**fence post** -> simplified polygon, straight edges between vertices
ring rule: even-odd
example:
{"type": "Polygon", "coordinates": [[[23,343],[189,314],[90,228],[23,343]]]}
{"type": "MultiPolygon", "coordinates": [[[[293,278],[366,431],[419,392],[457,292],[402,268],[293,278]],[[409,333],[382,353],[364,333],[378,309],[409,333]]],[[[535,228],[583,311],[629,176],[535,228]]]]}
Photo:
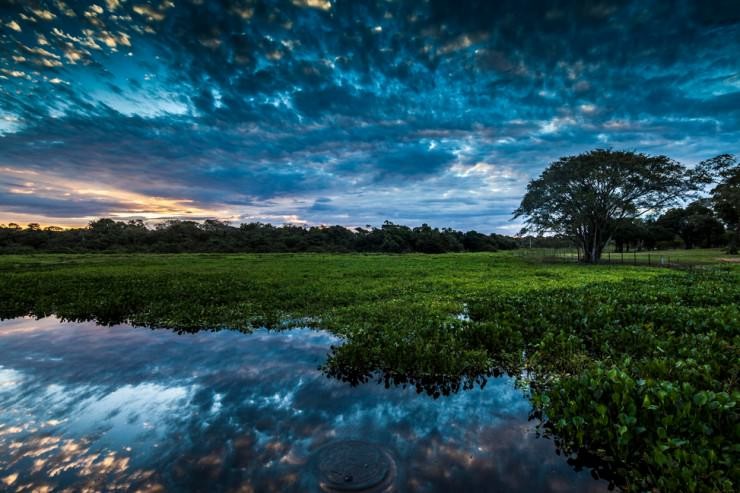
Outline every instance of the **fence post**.
{"type": "Polygon", "coordinates": [[[648,254],[648,264],[650,267],[651,263],[651,256],[652,255],[648,254]]]}
{"type": "Polygon", "coordinates": [[[621,255],[621,263],[623,266],[624,262],[624,253],[622,250],[621,255]]]}
{"type": "Polygon", "coordinates": [[[637,264],[636,251],[633,251],[633,262],[636,267],[637,264]]]}

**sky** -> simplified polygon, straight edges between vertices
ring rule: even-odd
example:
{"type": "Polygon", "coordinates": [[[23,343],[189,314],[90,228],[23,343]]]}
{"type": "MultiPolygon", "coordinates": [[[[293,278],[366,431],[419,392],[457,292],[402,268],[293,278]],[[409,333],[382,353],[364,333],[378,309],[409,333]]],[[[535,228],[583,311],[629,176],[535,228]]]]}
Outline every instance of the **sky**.
{"type": "Polygon", "coordinates": [[[223,0],[127,0],[61,1],[4,0],[0,2],[0,223],[82,226],[97,217],[150,220],[214,218],[237,223],[380,225],[383,221],[513,234],[522,226],[511,219],[529,181],[558,158],[600,147],[666,155],[689,166],[721,153],[740,153],[740,1],[567,1],[223,0]]]}

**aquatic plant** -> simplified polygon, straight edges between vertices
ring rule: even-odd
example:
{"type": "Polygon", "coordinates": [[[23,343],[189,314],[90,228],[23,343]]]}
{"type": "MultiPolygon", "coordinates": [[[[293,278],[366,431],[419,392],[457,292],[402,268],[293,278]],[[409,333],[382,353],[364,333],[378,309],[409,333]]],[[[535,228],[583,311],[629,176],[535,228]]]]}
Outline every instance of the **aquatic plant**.
{"type": "Polygon", "coordinates": [[[626,490],[734,491],[738,484],[740,424],[736,407],[740,333],[740,271],[733,267],[686,272],[623,266],[549,265],[529,262],[509,254],[452,254],[444,255],[166,255],[0,256],[0,317],[57,315],[70,320],[92,319],[109,324],[122,322],[187,331],[307,325],[324,328],[342,337],[343,343],[333,348],[322,367],[327,375],[355,384],[373,380],[389,385],[409,385],[436,398],[486,383],[487,378],[504,372],[517,377],[527,390],[544,433],[554,436],[568,455],[595,460],[594,474],[605,475],[626,490]]]}

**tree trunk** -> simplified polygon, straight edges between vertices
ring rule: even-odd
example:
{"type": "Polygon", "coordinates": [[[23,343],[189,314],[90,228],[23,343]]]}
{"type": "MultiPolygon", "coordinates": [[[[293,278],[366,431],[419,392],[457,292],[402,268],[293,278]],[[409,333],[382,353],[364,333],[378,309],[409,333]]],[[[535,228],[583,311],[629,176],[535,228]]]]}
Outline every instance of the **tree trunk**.
{"type": "Polygon", "coordinates": [[[598,234],[587,234],[585,238],[582,239],[584,254],[583,260],[585,263],[594,264],[599,262],[606,243],[601,240],[598,234]]]}

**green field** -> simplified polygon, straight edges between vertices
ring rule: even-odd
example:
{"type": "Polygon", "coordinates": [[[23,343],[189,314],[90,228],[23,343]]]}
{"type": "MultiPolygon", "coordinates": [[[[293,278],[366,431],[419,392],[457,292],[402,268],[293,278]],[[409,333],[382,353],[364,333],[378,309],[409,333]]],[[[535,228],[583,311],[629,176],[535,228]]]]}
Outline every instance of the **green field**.
{"type": "Polygon", "coordinates": [[[503,371],[517,377],[526,388],[545,432],[554,435],[568,452],[596,457],[621,487],[635,492],[653,488],[663,491],[735,491],[740,481],[740,423],[737,412],[740,323],[740,266],[715,261],[716,253],[691,252],[709,265],[692,271],[638,266],[551,264],[512,253],[423,255],[334,255],[312,254],[216,255],[56,255],[0,256],[0,317],[57,315],[68,320],[94,320],[109,324],[124,322],[189,331],[201,329],[308,326],[327,329],[343,337],[345,343],[333,349],[323,367],[327,374],[354,383],[376,378],[390,384],[410,384],[436,397],[482,383],[486,377],[503,371]]]}

